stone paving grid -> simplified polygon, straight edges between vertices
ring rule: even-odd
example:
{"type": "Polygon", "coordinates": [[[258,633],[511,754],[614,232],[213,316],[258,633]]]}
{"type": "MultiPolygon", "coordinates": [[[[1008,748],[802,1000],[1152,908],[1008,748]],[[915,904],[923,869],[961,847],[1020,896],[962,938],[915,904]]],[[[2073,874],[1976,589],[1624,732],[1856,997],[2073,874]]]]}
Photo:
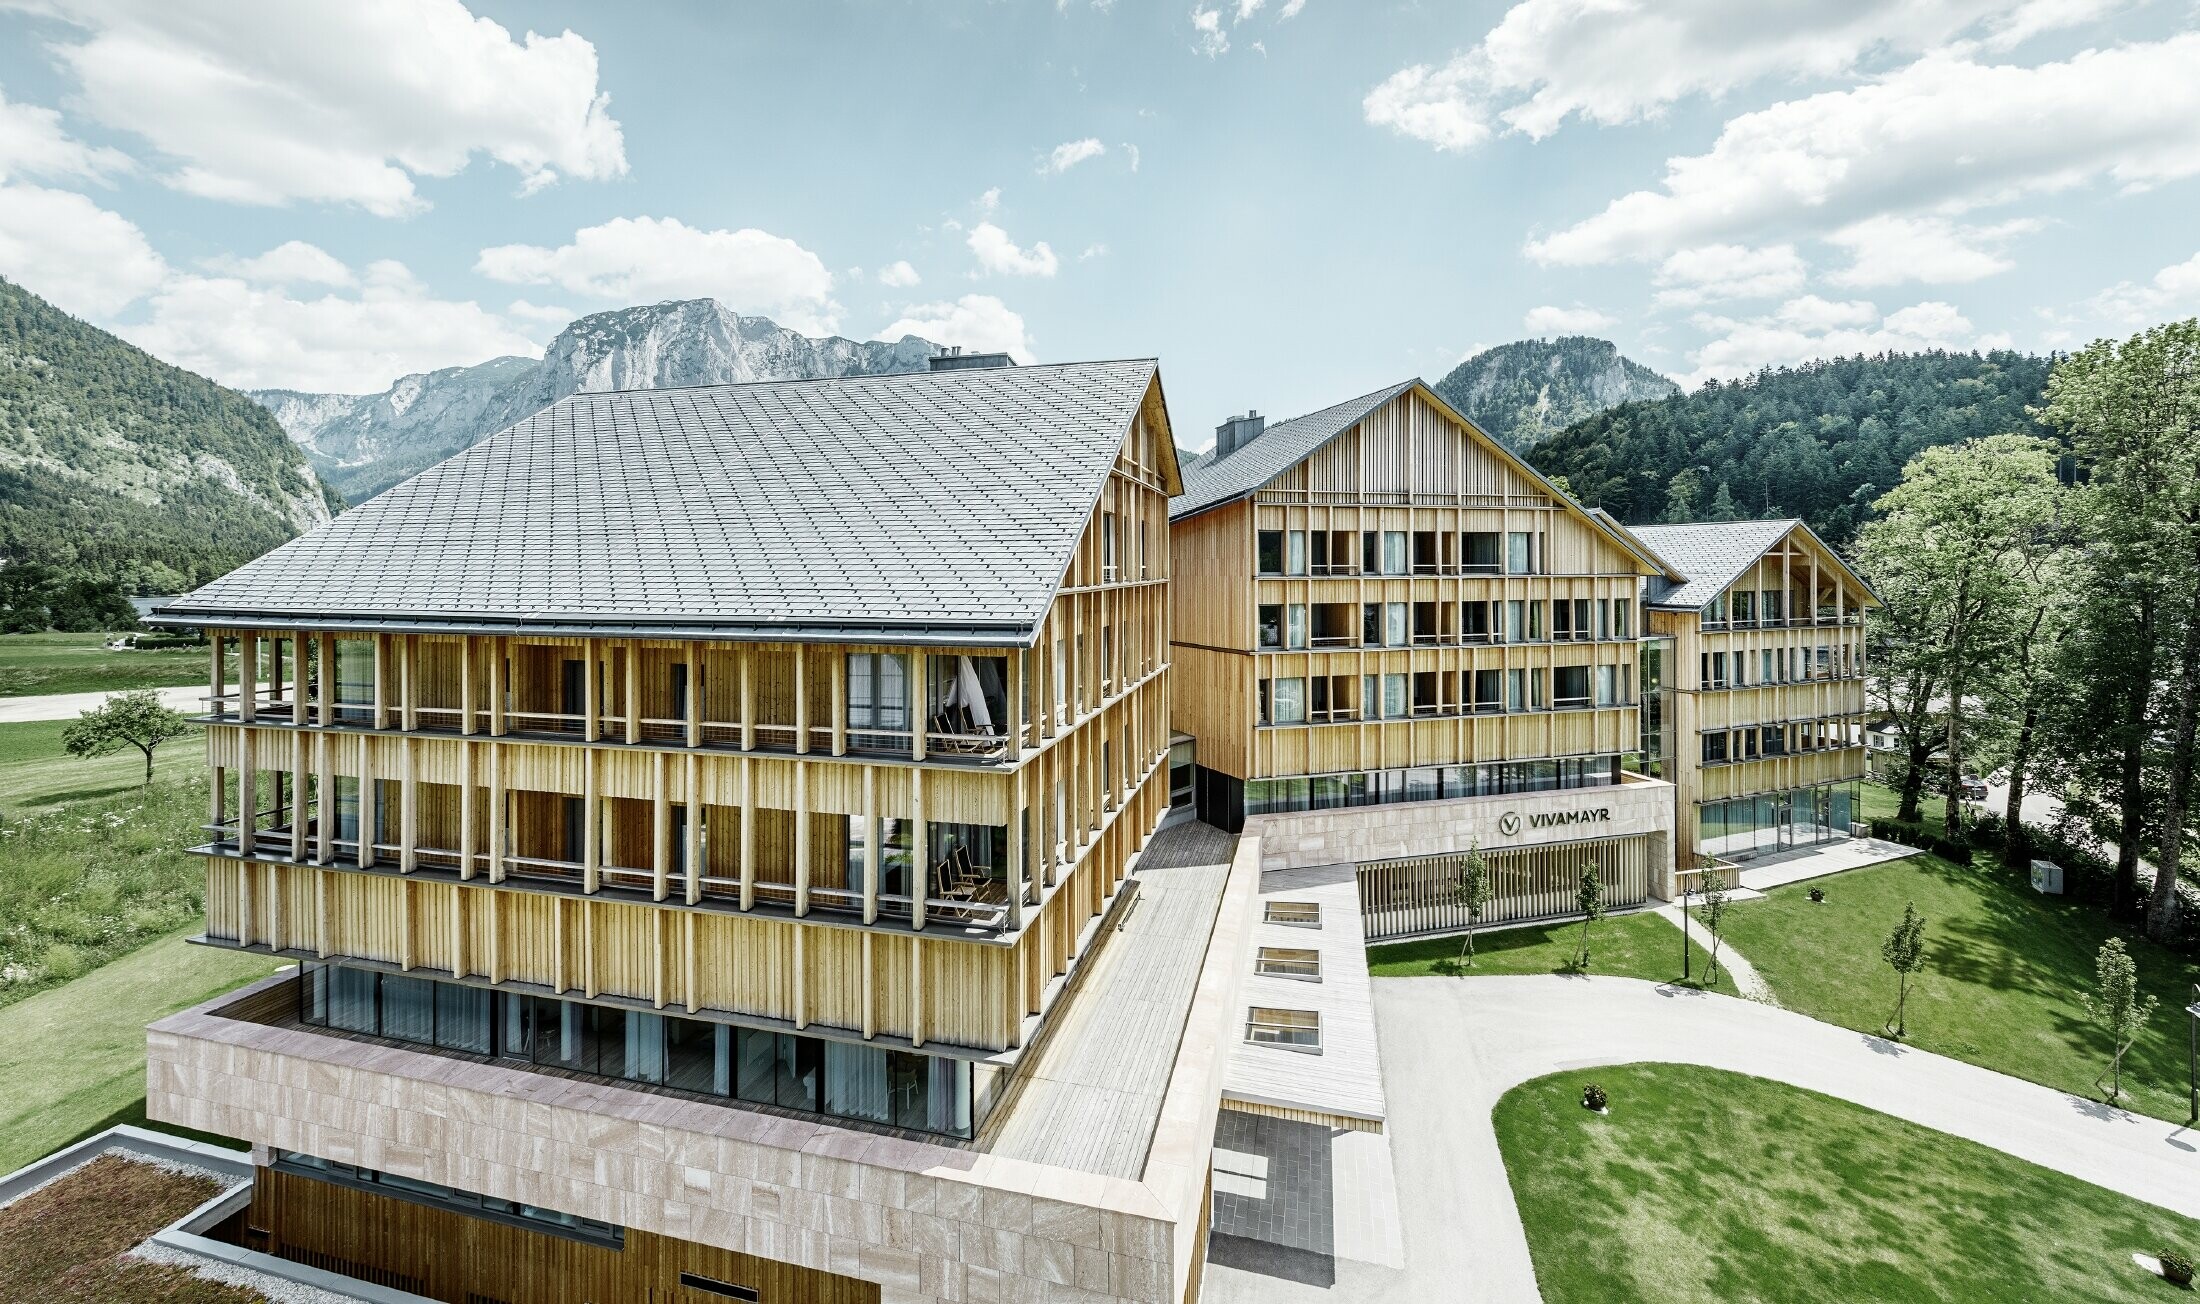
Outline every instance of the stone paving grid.
{"type": "Polygon", "coordinates": [[[1330,1129],[1315,1124],[1225,1109],[1219,1112],[1215,1144],[1215,1183],[1211,1229],[1215,1235],[1232,1235],[1326,1255],[1335,1253],[1335,1234],[1330,1129]]]}

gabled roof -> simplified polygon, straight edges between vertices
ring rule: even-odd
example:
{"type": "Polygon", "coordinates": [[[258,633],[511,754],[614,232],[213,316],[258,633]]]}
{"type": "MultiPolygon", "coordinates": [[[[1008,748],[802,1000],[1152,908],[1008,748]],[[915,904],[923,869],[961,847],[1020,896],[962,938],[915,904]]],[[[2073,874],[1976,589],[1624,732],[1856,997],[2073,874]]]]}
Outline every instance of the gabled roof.
{"type": "Polygon", "coordinates": [[[1414,393],[1479,439],[1498,457],[1551,495],[1553,501],[1574,510],[1654,573],[1663,573],[1678,581],[1681,574],[1649,550],[1607,513],[1586,508],[1457,411],[1417,377],[1271,427],[1219,461],[1212,449],[1182,468],[1184,492],[1170,501],[1172,523],[1256,493],[1273,479],[1388,404],[1408,393],[1414,393]]]}
{"type": "Polygon", "coordinates": [[[1720,595],[1756,561],[1793,531],[1800,529],[1875,602],[1879,599],[1866,583],[1843,563],[1800,519],[1696,523],[1631,527],[1635,536],[1688,577],[1685,582],[1651,579],[1646,590],[1649,606],[1685,610],[1698,610],[1720,595]]]}
{"type": "Polygon", "coordinates": [[[155,612],[164,623],[545,632],[932,643],[1029,642],[1055,594],[1120,448],[1158,375],[1148,359],[574,395],[155,612]]]}
{"type": "Polygon", "coordinates": [[[1212,449],[1182,469],[1185,491],[1169,504],[1172,521],[1257,492],[1262,486],[1380,408],[1420,383],[1409,380],[1269,427],[1251,441],[1219,460],[1212,449]]]}

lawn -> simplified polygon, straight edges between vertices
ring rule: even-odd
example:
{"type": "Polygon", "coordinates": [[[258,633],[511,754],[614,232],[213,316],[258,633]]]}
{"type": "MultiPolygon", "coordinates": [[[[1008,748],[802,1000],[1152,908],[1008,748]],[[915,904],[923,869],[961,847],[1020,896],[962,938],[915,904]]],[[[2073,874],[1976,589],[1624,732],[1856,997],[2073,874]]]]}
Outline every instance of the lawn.
{"type": "MultiPolygon", "coordinates": [[[[96,759],[81,759],[64,752],[60,737],[72,720],[0,723],[0,817],[86,799],[115,796],[138,788],[144,777],[143,755],[134,748],[96,759]]],[[[204,775],[205,742],[197,728],[156,748],[156,777],[186,778],[204,775]]]]}
{"type": "Polygon", "coordinates": [[[101,633],[45,633],[0,635],[0,697],[6,697],[204,684],[209,679],[209,653],[204,646],[154,650],[108,651],[103,644],[112,635],[101,633]]]}
{"type": "Polygon", "coordinates": [[[7,1172],[117,1122],[144,1125],[145,1024],[276,971],[277,961],[187,943],[196,926],[167,935],[85,976],[0,1009],[0,1172],[7,1172]]]}
{"type": "Polygon", "coordinates": [[[1546,1304],[1824,1300],[2000,1303],[2021,1300],[2162,1301],[2190,1298],[2133,1264],[2132,1253],[2200,1246],[2200,1223],[1977,1145],[1835,1099],[1757,1078],[1694,1066],[1637,1064],[1560,1073],[1520,1085],[1498,1101],[1493,1120],[1546,1304]],[[1611,1113],[1602,1117],[1581,1108],[1581,1088],[1592,1080],[1610,1093],[1611,1113]]]}
{"type": "MultiPolygon", "coordinates": [[[[1873,821],[1890,821],[1895,820],[1899,806],[1899,791],[1885,785],[1867,781],[1860,785],[1860,818],[1873,821]]],[[[1919,820],[1929,829],[1938,829],[1944,817],[1945,799],[1929,791],[1920,795],[1919,820]]]]}
{"type": "MultiPolygon", "coordinates": [[[[1910,901],[1926,919],[1927,965],[1910,998],[1907,1021],[1911,1044],[2081,1095],[2097,1095],[2092,1083],[2106,1063],[2106,1038],[2090,1024],[2077,997],[2093,986],[2095,954],[2106,937],[2120,934],[2100,908],[2031,892],[2027,880],[1981,858],[1975,866],[1960,868],[1936,857],[1920,856],[1773,890],[1764,901],[1739,904],[1730,911],[1727,938],[1756,966],[1782,1005],[1815,1018],[1862,1031],[1879,1031],[1894,1002],[1894,977],[1879,956],[1880,946],[1910,901]],[[1827,902],[1813,906],[1805,896],[1807,885],[1823,888],[1827,902]]],[[[2188,1116],[2186,1006],[2197,971],[2188,959],[2126,934],[2143,986],[2160,997],[2161,1007],[2126,1059],[2126,1105],[2155,1117],[2181,1121],[2188,1116]]]]}
{"type": "MultiPolygon", "coordinates": [[[[1476,934],[1476,961],[1470,969],[1459,964],[1460,938],[1448,937],[1372,946],[1368,949],[1369,973],[1377,977],[1581,973],[1573,964],[1580,931],[1579,921],[1511,928],[1476,934]]],[[[1680,983],[1682,937],[1679,928],[1647,911],[1602,919],[1592,934],[1590,973],[1680,983]]],[[[1689,985],[1700,987],[1708,955],[1699,943],[1693,947],[1693,980],[1689,985]]],[[[1735,995],[1731,980],[1722,973],[1715,990],[1735,995]]]]}

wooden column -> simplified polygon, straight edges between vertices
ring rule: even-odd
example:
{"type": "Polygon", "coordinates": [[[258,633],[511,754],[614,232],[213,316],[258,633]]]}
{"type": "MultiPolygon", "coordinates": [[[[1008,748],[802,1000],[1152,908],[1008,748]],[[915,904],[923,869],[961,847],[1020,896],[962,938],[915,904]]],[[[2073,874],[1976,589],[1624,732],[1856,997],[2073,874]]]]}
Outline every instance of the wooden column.
{"type": "Polygon", "coordinates": [[[213,766],[209,771],[208,810],[208,825],[214,826],[213,839],[218,841],[220,837],[219,828],[226,823],[227,794],[226,789],[228,773],[225,767],[213,766]]]}
{"type": "MultiPolygon", "coordinates": [[[[704,814],[699,785],[699,758],[692,753],[685,757],[685,782],[686,818],[683,833],[684,890],[685,900],[691,905],[699,900],[704,866],[704,850],[702,840],[704,814]]],[[[690,952],[689,962],[692,969],[692,924],[689,936],[690,952]]],[[[692,993],[693,980],[691,975],[689,985],[692,993]]]]}
{"type": "Polygon", "coordinates": [[[317,832],[316,863],[326,865],[334,863],[337,808],[333,762],[334,738],[325,732],[313,735],[317,772],[317,832]]]}
{"type": "Polygon", "coordinates": [[[489,664],[488,669],[490,730],[491,736],[502,737],[507,731],[508,726],[506,701],[508,694],[508,639],[501,635],[490,640],[488,646],[489,664]]]}
{"type": "Polygon", "coordinates": [[[238,730],[239,778],[239,825],[238,843],[240,854],[247,857],[254,854],[259,803],[257,790],[256,749],[255,731],[248,729],[238,730]]]}
{"type": "Polygon", "coordinates": [[[701,730],[703,691],[701,668],[700,643],[692,640],[686,644],[685,739],[688,748],[700,747],[702,740],[701,730]]]}
{"type": "Polygon", "coordinates": [[[489,772],[489,799],[487,821],[488,876],[491,883],[503,882],[506,870],[505,858],[509,840],[508,800],[504,780],[504,744],[492,742],[488,746],[489,772]]]}
{"type": "Polygon", "coordinates": [[[913,1047],[920,1047],[924,1044],[925,1030],[924,1017],[926,1010],[922,981],[922,967],[923,944],[922,939],[910,938],[909,1000],[910,1004],[910,1039],[913,1047]]]}
{"type": "Polygon", "coordinates": [[[860,936],[861,1002],[861,1030],[866,1041],[874,1038],[877,1032],[875,985],[875,934],[864,931],[860,936]]]}
{"type": "Polygon", "coordinates": [[[400,680],[399,687],[400,727],[409,732],[418,729],[418,700],[419,696],[418,651],[418,635],[406,634],[401,636],[399,667],[400,680]]]}
{"type": "Polygon", "coordinates": [[[670,795],[668,787],[667,753],[660,751],[654,753],[654,786],[652,820],[652,895],[654,900],[664,901],[668,895],[671,854],[670,823],[670,795]]]}
{"type": "MultiPolygon", "coordinates": [[[[308,838],[307,795],[309,791],[307,751],[308,734],[301,729],[295,729],[290,733],[292,775],[290,809],[291,831],[291,859],[295,862],[306,861],[308,838]]],[[[302,699],[297,699],[297,709],[303,711],[302,699]]]]}
{"type": "Polygon", "coordinates": [[[686,911],[681,918],[683,929],[683,989],[687,1011],[691,1014],[698,1012],[699,1004],[697,973],[696,913],[686,911]]]}
{"type": "Polygon", "coordinates": [[[359,739],[357,774],[357,842],[354,859],[360,868],[368,868],[376,862],[374,850],[377,796],[372,770],[371,735],[361,735],[359,739]]]}
{"type": "Polygon", "coordinates": [[[1019,758],[1024,748],[1024,683],[1025,649],[1010,648],[1007,655],[1005,731],[1009,743],[1008,758],[1013,761],[1019,758]]]}
{"type": "Polygon", "coordinates": [[[911,882],[909,886],[912,927],[921,930],[926,926],[926,906],[932,869],[929,855],[927,822],[924,815],[923,787],[924,769],[910,771],[911,809],[911,882]]]}
{"type": "Polygon", "coordinates": [[[908,683],[910,701],[911,759],[921,762],[925,759],[929,718],[928,696],[929,686],[929,671],[927,655],[922,649],[908,653],[910,668],[908,683]]]}
{"type": "Polygon", "coordinates": [[[584,753],[584,856],[583,863],[584,891],[593,895],[600,887],[602,833],[600,806],[599,750],[591,748],[584,753]]]}
{"type": "Polygon", "coordinates": [[[384,687],[389,663],[389,635],[378,633],[374,636],[374,659],[372,705],[372,725],[377,730],[388,728],[387,701],[384,687]]]}
{"type": "Polygon", "coordinates": [[[794,723],[794,749],[797,754],[806,754],[810,751],[811,735],[808,674],[809,649],[806,645],[796,644],[793,657],[794,723]]]}
{"type": "Polygon", "coordinates": [[[336,654],[336,640],[332,634],[323,633],[318,636],[319,658],[317,705],[317,723],[324,728],[334,725],[334,692],[337,675],[336,654]]]}
{"type": "Polygon", "coordinates": [[[257,633],[248,629],[239,635],[239,719],[248,724],[255,720],[258,684],[257,633]]]}
{"type": "Polygon", "coordinates": [[[754,758],[743,755],[740,765],[739,904],[743,911],[753,908],[756,868],[754,758]]]}
{"type": "Polygon", "coordinates": [[[583,735],[586,741],[594,742],[600,738],[601,708],[600,644],[598,639],[590,638],[585,641],[584,664],[584,720],[583,735]]]}
{"type": "Polygon", "coordinates": [[[738,705],[740,720],[740,745],[744,751],[754,750],[756,741],[755,724],[755,698],[751,648],[744,644],[737,650],[738,705]]]}
{"type": "Polygon", "coordinates": [[[795,1029],[800,1030],[808,1027],[807,1009],[805,941],[809,930],[798,927],[794,932],[792,953],[791,1016],[795,1029]]]}
{"type": "Polygon", "coordinates": [[[461,742],[460,826],[458,844],[460,878],[469,881],[475,877],[475,825],[476,821],[477,749],[471,742],[461,742]]]}
{"type": "Polygon", "coordinates": [[[408,873],[417,867],[418,819],[418,795],[416,739],[408,733],[401,741],[399,868],[401,873],[408,873]]]}
{"type": "Polygon", "coordinates": [[[475,664],[478,648],[477,641],[470,637],[460,639],[460,684],[461,714],[460,731],[463,736],[473,736],[477,731],[477,713],[475,664]]]}
{"type": "Polygon", "coordinates": [[[811,882],[810,843],[812,818],[808,806],[809,766],[799,761],[795,763],[794,786],[794,848],[795,912],[799,918],[808,914],[811,882]]]}
{"type": "Polygon", "coordinates": [[[832,755],[837,756],[847,755],[847,652],[835,648],[829,654],[832,669],[829,690],[829,707],[832,755]]]}
{"type": "Polygon", "coordinates": [[[629,640],[624,649],[624,729],[626,743],[637,744],[642,740],[641,712],[640,707],[641,691],[640,668],[642,649],[639,640],[629,640]]]}
{"type": "MultiPolygon", "coordinates": [[[[868,925],[877,922],[882,858],[880,843],[881,828],[877,808],[877,766],[865,766],[864,770],[862,818],[864,822],[865,869],[863,893],[863,922],[868,925]]],[[[866,933],[865,942],[867,955],[870,937],[866,933]]],[[[868,982],[869,969],[866,965],[866,977],[868,982]]]]}
{"type": "Polygon", "coordinates": [[[1025,808],[1026,788],[1023,770],[1019,769],[1013,779],[1011,793],[1011,819],[1007,830],[1008,846],[1007,885],[1009,900],[1007,920],[1010,930],[1020,930],[1023,921],[1025,873],[1024,854],[1027,813],[1025,808]]]}
{"type": "Polygon", "coordinates": [[[225,648],[228,641],[219,631],[209,631],[210,661],[208,686],[209,692],[208,714],[218,719],[224,717],[226,713],[222,697],[226,685],[225,648]]]}

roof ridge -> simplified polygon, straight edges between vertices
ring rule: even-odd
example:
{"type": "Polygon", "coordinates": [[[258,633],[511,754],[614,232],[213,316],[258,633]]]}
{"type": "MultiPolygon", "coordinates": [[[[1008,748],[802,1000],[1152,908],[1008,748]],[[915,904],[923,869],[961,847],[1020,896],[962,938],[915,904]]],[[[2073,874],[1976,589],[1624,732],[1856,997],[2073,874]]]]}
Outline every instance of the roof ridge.
{"type": "Polygon", "coordinates": [[[834,376],[796,377],[655,386],[631,386],[614,389],[577,391],[560,397],[556,404],[579,398],[597,398],[610,396],[760,388],[770,386],[795,386],[855,381],[899,381],[922,377],[949,376],[964,378],[1004,372],[1027,373],[1076,367],[1094,367],[1141,363],[1158,366],[1158,357],[1131,357],[1025,364],[1002,367],[955,368],[942,371],[925,370],[849,373],[834,376]]]}

